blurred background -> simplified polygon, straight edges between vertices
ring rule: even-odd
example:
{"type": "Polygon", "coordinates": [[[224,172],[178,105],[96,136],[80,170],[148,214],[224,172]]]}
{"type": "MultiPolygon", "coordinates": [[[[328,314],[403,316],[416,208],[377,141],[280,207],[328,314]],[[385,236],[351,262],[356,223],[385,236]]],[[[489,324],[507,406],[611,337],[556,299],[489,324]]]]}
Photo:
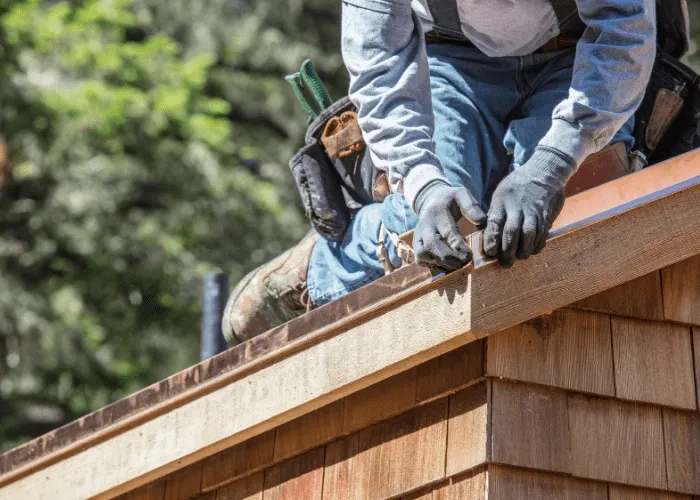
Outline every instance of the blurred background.
{"type": "MultiPolygon", "coordinates": [[[[339,52],[340,2],[329,0],[86,0],[78,1],[0,0],[0,133],[9,156],[0,151],[0,452],[52,429],[196,363],[199,358],[202,276],[213,271],[227,272],[233,285],[248,271],[294,244],[308,229],[286,164],[303,139],[307,118],[282,77],[297,70],[304,59],[311,58],[334,99],[344,96],[347,78],[339,52]]],[[[700,40],[700,0],[689,0],[694,38],[700,40]]],[[[700,69],[700,55],[694,43],[687,62],[700,69]]]]}

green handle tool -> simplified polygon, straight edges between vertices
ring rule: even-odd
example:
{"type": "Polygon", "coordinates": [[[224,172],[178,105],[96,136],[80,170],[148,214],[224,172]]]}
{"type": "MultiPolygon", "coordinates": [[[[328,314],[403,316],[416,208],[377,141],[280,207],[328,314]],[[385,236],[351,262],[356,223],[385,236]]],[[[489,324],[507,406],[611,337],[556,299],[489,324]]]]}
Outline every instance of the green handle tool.
{"type": "Polygon", "coordinates": [[[311,60],[307,59],[302,64],[300,70],[302,80],[305,86],[312,94],[317,104],[321,111],[332,105],[332,101],[324,85],[316,72],[311,60]]]}
{"type": "Polygon", "coordinates": [[[317,115],[333,103],[324,85],[315,70],[312,61],[308,59],[302,63],[300,71],[291,75],[286,76],[285,80],[292,86],[293,92],[307,114],[309,123],[319,116],[317,115]],[[315,108],[309,101],[303,92],[306,90],[311,94],[314,100],[315,108]]]}

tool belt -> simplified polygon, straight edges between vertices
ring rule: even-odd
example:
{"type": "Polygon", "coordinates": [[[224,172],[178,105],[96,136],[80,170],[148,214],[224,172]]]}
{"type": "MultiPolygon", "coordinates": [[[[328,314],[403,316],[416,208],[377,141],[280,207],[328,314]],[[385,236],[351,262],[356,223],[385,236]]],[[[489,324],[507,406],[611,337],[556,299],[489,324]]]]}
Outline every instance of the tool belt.
{"type": "MultiPolygon", "coordinates": [[[[464,47],[477,48],[470,40],[465,37],[458,37],[436,31],[428,31],[425,35],[426,44],[448,44],[459,45],[464,47]]],[[[549,40],[535,51],[535,53],[545,53],[554,52],[565,49],[575,47],[579,39],[574,37],[555,36],[549,40]]]]}
{"type": "MultiPolygon", "coordinates": [[[[579,169],[567,188],[568,195],[700,147],[700,77],[690,68],[678,60],[687,50],[687,13],[684,0],[657,0],[658,45],[656,62],[643,100],[635,115],[635,146],[629,158],[624,158],[619,145],[604,150],[588,159],[579,169]]],[[[346,97],[331,104],[318,114],[309,114],[311,121],[306,134],[305,144],[290,161],[290,167],[306,213],[317,232],[328,241],[341,242],[354,212],[365,205],[383,200],[390,192],[387,174],[374,166],[361,134],[354,105],[346,97]]],[[[537,51],[547,52],[573,46],[576,40],[556,36],[537,51]]],[[[447,35],[427,32],[426,42],[472,45],[466,38],[452,38],[447,35]]],[[[302,67],[302,77],[312,74],[312,67],[302,67]]],[[[323,88],[323,100],[330,101],[323,88]]]]}
{"type": "Polygon", "coordinates": [[[357,120],[356,108],[346,96],[334,103],[319,114],[308,127],[304,146],[290,159],[290,168],[306,213],[316,231],[327,240],[337,242],[342,241],[353,214],[364,205],[382,201],[390,192],[387,174],[374,166],[366,147],[357,120]]]}
{"type": "Polygon", "coordinates": [[[649,84],[642,102],[635,115],[635,148],[644,158],[647,164],[654,164],[687,152],[700,146],[700,77],[690,68],[659,48],[657,57],[649,84]]]}

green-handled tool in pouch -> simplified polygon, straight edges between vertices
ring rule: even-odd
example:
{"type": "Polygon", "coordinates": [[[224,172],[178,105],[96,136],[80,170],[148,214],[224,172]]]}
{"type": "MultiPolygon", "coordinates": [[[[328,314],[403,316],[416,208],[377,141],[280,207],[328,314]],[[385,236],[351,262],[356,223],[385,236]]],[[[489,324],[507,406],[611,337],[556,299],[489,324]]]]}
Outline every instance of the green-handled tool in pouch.
{"type": "Polygon", "coordinates": [[[315,70],[312,61],[307,58],[302,64],[299,72],[286,76],[285,80],[291,85],[295,95],[307,114],[309,123],[316,119],[320,113],[333,103],[324,85],[315,70]],[[305,94],[305,91],[311,94],[313,98],[313,106],[305,94]]]}

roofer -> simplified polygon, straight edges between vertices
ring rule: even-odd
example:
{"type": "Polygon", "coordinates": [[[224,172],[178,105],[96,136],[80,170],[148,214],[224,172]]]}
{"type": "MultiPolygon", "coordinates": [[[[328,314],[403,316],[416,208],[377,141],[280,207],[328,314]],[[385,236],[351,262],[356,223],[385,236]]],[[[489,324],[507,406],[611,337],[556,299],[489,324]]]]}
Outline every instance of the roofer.
{"type": "MultiPolygon", "coordinates": [[[[484,251],[509,268],[515,259],[526,259],[544,248],[550,227],[562,208],[566,183],[586,158],[615,143],[613,159],[624,170],[629,171],[628,156],[634,144],[633,116],[643,98],[654,65],[656,49],[655,0],[344,0],[342,6],[342,55],[350,76],[350,97],[373,164],[388,175],[389,192],[380,203],[367,203],[357,210],[339,238],[308,235],[299,245],[248,275],[234,290],[227,307],[222,327],[229,343],[244,341],[309,309],[332,301],[384,275],[386,266],[401,266],[396,236],[414,228],[415,261],[447,271],[464,266],[473,257],[454,221],[459,213],[484,228],[484,251]]],[[[308,212],[319,199],[312,194],[304,204],[308,212]]],[[[314,224],[321,235],[328,226],[314,224]]]]}

